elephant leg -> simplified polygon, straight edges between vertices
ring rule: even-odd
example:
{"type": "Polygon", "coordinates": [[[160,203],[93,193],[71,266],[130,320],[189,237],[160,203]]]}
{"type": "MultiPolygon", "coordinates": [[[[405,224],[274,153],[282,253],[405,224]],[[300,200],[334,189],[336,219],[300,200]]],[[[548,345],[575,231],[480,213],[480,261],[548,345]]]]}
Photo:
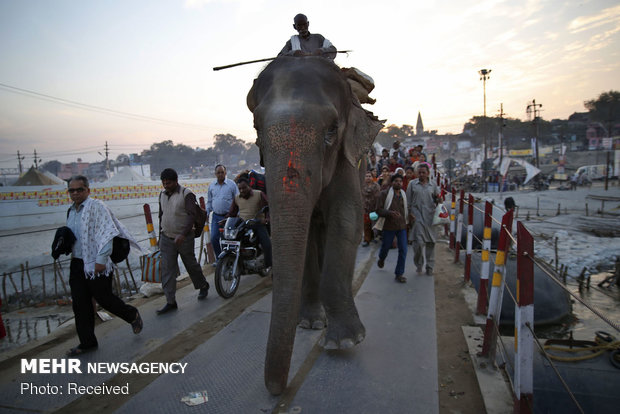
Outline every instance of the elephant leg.
{"type": "Polygon", "coordinates": [[[326,319],[319,295],[319,287],[321,271],[321,258],[323,258],[325,226],[322,217],[318,212],[314,212],[312,217],[308,239],[306,258],[304,270],[300,315],[300,327],[307,329],[312,329],[319,330],[324,328],[326,324],[326,319]]]}
{"type": "Polygon", "coordinates": [[[363,222],[362,217],[361,193],[359,186],[355,184],[357,170],[352,170],[348,180],[345,172],[335,173],[336,178],[326,195],[330,202],[326,211],[327,222],[324,249],[325,254],[324,258],[320,284],[320,297],[327,316],[327,331],[321,344],[327,349],[342,349],[349,348],[361,342],[365,336],[365,329],[359,318],[352,294],[352,281],[354,272],[357,247],[361,239],[363,222]]]}

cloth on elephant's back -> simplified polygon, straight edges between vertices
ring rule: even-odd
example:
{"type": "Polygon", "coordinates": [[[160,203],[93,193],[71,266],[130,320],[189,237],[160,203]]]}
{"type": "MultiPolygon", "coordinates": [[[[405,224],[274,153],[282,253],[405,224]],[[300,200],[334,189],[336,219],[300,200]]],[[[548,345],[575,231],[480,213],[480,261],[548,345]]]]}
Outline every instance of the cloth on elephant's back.
{"type": "Polygon", "coordinates": [[[341,70],[345,75],[349,84],[350,84],[353,92],[361,103],[373,104],[377,101],[368,95],[375,87],[373,78],[353,66],[350,68],[341,68],[341,70]]]}

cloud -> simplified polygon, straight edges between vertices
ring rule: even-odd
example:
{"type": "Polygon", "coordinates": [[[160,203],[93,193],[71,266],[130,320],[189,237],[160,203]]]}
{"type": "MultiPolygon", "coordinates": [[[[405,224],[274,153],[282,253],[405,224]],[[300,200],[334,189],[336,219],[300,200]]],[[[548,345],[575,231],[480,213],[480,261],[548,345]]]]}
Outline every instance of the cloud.
{"type": "Polygon", "coordinates": [[[620,22],[620,5],[602,10],[599,14],[588,16],[581,16],[573,20],[569,23],[568,28],[571,33],[578,33],[587,30],[593,29],[614,22],[620,22]]]}
{"type": "Polygon", "coordinates": [[[192,9],[199,9],[210,3],[213,3],[220,0],[185,0],[185,2],[184,7],[192,9]]]}
{"type": "Polygon", "coordinates": [[[558,39],[559,35],[559,33],[555,32],[544,32],[544,37],[549,40],[552,41],[554,41],[558,39]]]}

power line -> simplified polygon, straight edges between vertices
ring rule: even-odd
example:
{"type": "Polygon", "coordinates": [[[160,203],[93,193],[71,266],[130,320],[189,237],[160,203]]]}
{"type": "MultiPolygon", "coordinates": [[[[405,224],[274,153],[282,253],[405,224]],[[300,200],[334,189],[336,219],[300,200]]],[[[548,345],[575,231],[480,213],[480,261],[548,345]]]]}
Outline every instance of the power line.
{"type": "Polygon", "coordinates": [[[13,93],[41,100],[64,105],[84,110],[87,110],[130,119],[148,122],[152,122],[176,126],[187,127],[197,129],[213,129],[208,126],[174,121],[116,110],[98,106],[86,104],[49,95],[26,89],[16,87],[2,83],[0,83],[0,88],[13,93]]]}

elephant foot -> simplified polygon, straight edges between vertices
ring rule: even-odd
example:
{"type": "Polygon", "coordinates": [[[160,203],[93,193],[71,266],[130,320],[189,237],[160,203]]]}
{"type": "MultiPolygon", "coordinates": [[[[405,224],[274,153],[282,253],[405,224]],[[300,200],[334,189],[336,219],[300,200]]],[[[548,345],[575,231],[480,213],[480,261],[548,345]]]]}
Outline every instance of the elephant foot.
{"type": "Polygon", "coordinates": [[[299,326],[304,329],[308,329],[319,330],[324,329],[326,325],[326,318],[322,306],[320,304],[312,306],[304,306],[300,312],[300,319],[299,326]]]}
{"type": "Polygon", "coordinates": [[[353,347],[363,341],[365,337],[365,329],[359,319],[355,317],[356,321],[350,321],[347,323],[334,322],[330,320],[329,326],[325,336],[321,339],[320,344],[324,349],[348,349],[353,347]]]}

